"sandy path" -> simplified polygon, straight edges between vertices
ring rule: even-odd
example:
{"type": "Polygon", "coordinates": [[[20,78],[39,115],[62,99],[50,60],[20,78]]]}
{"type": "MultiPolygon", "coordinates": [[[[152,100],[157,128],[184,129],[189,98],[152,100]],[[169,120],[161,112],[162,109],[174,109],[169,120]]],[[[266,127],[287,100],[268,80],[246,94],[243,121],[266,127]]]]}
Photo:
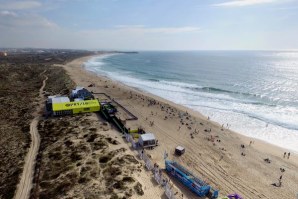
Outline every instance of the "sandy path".
{"type": "MultiPolygon", "coordinates": [[[[26,199],[30,197],[30,193],[32,186],[32,182],[34,173],[35,161],[39,149],[40,143],[40,136],[38,132],[37,127],[39,119],[38,112],[40,109],[42,104],[43,94],[43,90],[46,84],[46,82],[48,78],[46,75],[42,85],[42,86],[39,91],[39,96],[40,100],[38,108],[34,114],[35,117],[30,124],[30,128],[31,142],[30,148],[26,157],[24,166],[23,171],[19,185],[18,185],[16,193],[14,198],[17,199],[26,199]]],[[[47,71],[45,71],[40,74],[41,75],[47,71]]]]}

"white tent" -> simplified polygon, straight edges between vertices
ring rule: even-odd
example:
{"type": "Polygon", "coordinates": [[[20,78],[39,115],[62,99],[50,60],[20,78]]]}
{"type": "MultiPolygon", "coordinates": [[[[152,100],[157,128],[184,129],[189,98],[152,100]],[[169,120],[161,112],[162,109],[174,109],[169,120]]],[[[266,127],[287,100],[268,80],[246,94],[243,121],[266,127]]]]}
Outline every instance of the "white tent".
{"type": "Polygon", "coordinates": [[[70,99],[66,96],[49,96],[48,98],[49,102],[54,103],[52,104],[56,103],[59,103],[70,102],[70,99]]]}
{"type": "Polygon", "coordinates": [[[154,134],[150,133],[148,133],[140,135],[139,140],[139,142],[138,140],[140,146],[144,148],[151,147],[157,146],[155,145],[157,144],[156,141],[154,134]]]}
{"type": "Polygon", "coordinates": [[[78,91],[84,89],[84,87],[78,86],[76,88],[72,90],[71,95],[73,98],[75,97],[78,91]]]}

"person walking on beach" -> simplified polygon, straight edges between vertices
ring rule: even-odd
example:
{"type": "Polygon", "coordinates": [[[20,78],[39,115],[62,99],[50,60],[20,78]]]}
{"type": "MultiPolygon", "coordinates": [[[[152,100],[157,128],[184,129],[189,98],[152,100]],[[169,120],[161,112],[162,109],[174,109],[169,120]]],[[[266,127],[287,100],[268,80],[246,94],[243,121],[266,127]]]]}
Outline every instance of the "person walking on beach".
{"type": "Polygon", "coordinates": [[[288,152],[288,160],[290,156],[290,152],[288,152]]]}
{"type": "Polygon", "coordinates": [[[282,176],[283,178],[282,174],[279,179],[279,185],[277,186],[281,187],[282,183],[282,176]]]}
{"type": "Polygon", "coordinates": [[[284,159],[286,156],[286,152],[284,152],[284,157],[283,155],[284,159]]]}

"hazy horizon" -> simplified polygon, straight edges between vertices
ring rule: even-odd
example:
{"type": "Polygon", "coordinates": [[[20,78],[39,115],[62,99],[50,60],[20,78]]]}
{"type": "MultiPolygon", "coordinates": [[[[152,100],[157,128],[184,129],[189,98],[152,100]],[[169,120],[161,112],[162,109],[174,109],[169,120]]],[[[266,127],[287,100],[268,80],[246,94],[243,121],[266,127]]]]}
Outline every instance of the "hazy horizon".
{"type": "Polygon", "coordinates": [[[86,1],[78,0],[28,0],[22,1],[14,0],[8,1],[0,0],[0,48],[43,48],[66,49],[107,50],[139,51],[200,50],[287,50],[294,51],[298,49],[298,0],[214,0],[202,1],[190,0],[186,1],[172,0],[146,0],[142,1],[132,0],[127,1],[113,0],[90,0],[86,1]]]}

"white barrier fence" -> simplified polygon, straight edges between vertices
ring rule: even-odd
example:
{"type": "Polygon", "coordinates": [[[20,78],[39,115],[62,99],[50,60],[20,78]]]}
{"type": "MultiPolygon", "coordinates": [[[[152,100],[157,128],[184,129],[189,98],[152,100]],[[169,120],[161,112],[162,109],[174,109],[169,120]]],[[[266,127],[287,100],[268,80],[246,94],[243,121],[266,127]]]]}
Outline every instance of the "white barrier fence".
{"type": "MultiPolygon", "coordinates": [[[[148,170],[153,172],[153,176],[156,182],[163,187],[165,191],[165,195],[166,195],[168,199],[176,199],[174,192],[170,186],[168,182],[168,179],[165,177],[164,176],[159,168],[155,166],[147,155],[144,150],[139,150],[137,151],[140,158],[141,159],[145,162],[145,165],[148,170]]],[[[135,142],[134,141],[133,137],[129,134],[125,134],[126,141],[131,143],[133,148],[133,149],[137,149],[137,143],[135,142]]]]}
{"type": "Polygon", "coordinates": [[[137,144],[134,140],[132,136],[132,135],[126,133],[125,135],[126,141],[131,143],[133,149],[137,149],[137,144]]]}
{"type": "Polygon", "coordinates": [[[154,171],[154,178],[158,184],[164,185],[162,184],[163,180],[162,182],[162,177],[158,171],[156,171],[158,172],[154,171]]]}
{"type": "Polygon", "coordinates": [[[130,142],[130,139],[131,135],[129,134],[125,134],[126,141],[129,142],[130,142]]]}
{"type": "Polygon", "coordinates": [[[165,194],[168,198],[169,199],[176,199],[175,195],[174,194],[174,193],[168,183],[165,187],[165,194]]]}

